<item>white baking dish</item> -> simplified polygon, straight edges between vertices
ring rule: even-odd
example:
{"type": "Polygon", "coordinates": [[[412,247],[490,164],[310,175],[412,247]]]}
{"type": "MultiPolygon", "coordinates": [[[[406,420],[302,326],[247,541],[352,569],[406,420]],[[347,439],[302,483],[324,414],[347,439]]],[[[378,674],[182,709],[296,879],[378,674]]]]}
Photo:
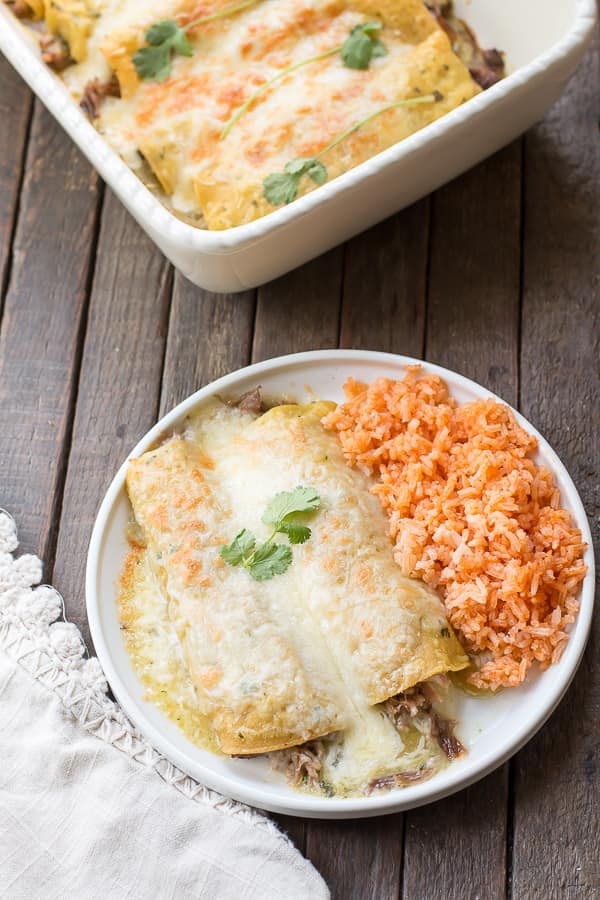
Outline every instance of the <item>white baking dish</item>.
{"type": "Polygon", "coordinates": [[[473,26],[482,46],[495,46],[506,52],[509,75],[505,80],[412,136],[307,195],[255,222],[219,232],[201,230],[180,222],[149,192],[89,123],[57,77],[40,61],[37,49],[7,8],[0,1],[0,49],[24,78],[140,224],[177,268],[196,284],[216,292],[237,291],[256,286],[295,267],[406,206],[461,173],[517,136],[540,118],[546,109],[557,99],[584,52],[596,19],[596,0],[467,0],[456,0],[456,11],[473,26]]]}

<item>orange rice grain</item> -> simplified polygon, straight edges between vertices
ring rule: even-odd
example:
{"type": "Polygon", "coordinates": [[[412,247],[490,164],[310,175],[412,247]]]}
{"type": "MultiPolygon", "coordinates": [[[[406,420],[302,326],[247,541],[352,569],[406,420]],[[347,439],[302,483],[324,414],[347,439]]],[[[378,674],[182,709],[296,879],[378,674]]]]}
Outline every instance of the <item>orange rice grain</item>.
{"type": "Polygon", "coordinates": [[[582,558],[585,549],[579,529],[573,527],[569,513],[560,507],[560,495],[550,471],[531,460],[538,441],[518,425],[510,408],[489,398],[458,406],[450,396],[444,381],[436,375],[421,375],[419,366],[411,366],[402,382],[381,378],[369,386],[349,379],[345,386],[346,401],[323,419],[324,426],[337,432],[347,461],[377,478],[373,489],[388,514],[396,558],[405,575],[420,578],[441,592],[450,622],[469,652],[481,655],[479,668],[469,679],[475,686],[491,689],[520,684],[535,661],[544,669],[559,660],[578,610],[577,593],[587,570],[582,558]]]}

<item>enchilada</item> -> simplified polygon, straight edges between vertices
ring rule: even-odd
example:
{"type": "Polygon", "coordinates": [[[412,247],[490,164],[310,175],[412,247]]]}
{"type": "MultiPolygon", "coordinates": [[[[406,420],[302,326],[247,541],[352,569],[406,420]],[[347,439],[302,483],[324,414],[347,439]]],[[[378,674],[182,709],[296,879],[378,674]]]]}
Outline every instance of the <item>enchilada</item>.
{"type": "Polygon", "coordinates": [[[191,223],[219,230],[247,223],[333,179],[463,104],[502,75],[503,62],[496,53],[496,72],[481,78],[482,57],[460,50],[469,29],[460,30],[448,13],[449,4],[435,4],[431,12],[421,0],[238,0],[164,0],[149,7],[138,0],[19,0],[19,9],[44,18],[50,37],[42,39],[44,59],[61,71],[64,81],[111,145],[149,186],[157,186],[174,211],[191,223]]]}
{"type": "Polygon", "coordinates": [[[145,552],[179,641],[185,668],[195,691],[199,710],[208,718],[222,752],[245,755],[292,747],[337,731],[345,734],[346,753],[336,753],[337,776],[357,788],[370,774],[395,771],[404,746],[392,724],[378,711],[380,703],[437,674],[462,669],[468,662],[434,593],[416,580],[404,578],[395,564],[383,514],[365,476],[347,466],[336,438],[319,424],[332,405],[318,402],[304,406],[278,406],[258,418],[216,401],[188,423],[184,432],[128,464],[127,488],[145,552]],[[301,543],[290,544],[290,563],[273,577],[254,580],[247,566],[231,564],[221,551],[245,530],[266,543],[273,528],[264,512],[270,501],[304,482],[319,498],[302,527],[310,533],[301,543]]]}
{"type": "Polygon", "coordinates": [[[213,461],[184,438],[174,437],[161,447],[128,464],[127,488],[148,552],[150,563],[168,602],[169,615],[178,638],[201,712],[209,719],[223,752],[230,754],[259,753],[291,746],[339,729],[345,724],[345,703],[338,694],[334,676],[328,677],[328,660],[315,654],[313,644],[300,623],[284,618],[265,593],[242,572],[230,570],[218,556],[223,540],[223,524],[230,516],[228,500],[219,486],[213,461]]]}

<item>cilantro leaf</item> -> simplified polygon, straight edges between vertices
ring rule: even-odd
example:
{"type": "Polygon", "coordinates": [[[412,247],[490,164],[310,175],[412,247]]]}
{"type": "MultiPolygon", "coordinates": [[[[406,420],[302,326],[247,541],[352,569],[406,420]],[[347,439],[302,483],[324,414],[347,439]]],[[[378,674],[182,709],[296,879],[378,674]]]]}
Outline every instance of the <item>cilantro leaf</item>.
{"type": "Polygon", "coordinates": [[[386,56],[388,52],[384,44],[378,39],[372,39],[372,58],[380,58],[386,56]]]}
{"type": "Polygon", "coordinates": [[[369,68],[371,60],[374,56],[380,57],[386,54],[386,49],[382,42],[377,38],[371,36],[382,28],[380,22],[368,22],[355,26],[342,46],[340,53],[342,61],[346,67],[358,70],[365,70],[369,68]]]}
{"type": "Polygon", "coordinates": [[[372,21],[364,23],[354,27],[353,31],[360,29],[369,36],[376,32],[381,30],[383,26],[381,22],[377,21],[372,21]]]}
{"type": "Polygon", "coordinates": [[[281,522],[278,531],[287,535],[287,536],[291,544],[301,544],[306,542],[311,536],[311,529],[307,526],[293,520],[281,522]]]}
{"type": "Polygon", "coordinates": [[[313,159],[298,158],[285,163],[284,172],[291,175],[300,176],[306,172],[308,168],[314,161],[313,159]]]}
{"type": "Polygon", "coordinates": [[[266,177],[263,183],[263,195],[268,202],[274,206],[287,205],[296,199],[298,192],[299,176],[285,173],[275,173],[266,177]]]}
{"type": "Polygon", "coordinates": [[[165,20],[154,24],[149,27],[145,35],[147,43],[152,46],[159,46],[164,43],[173,39],[177,34],[181,30],[176,21],[172,20],[165,20]]]}
{"type": "MultiPolygon", "coordinates": [[[[292,160],[286,164],[284,173],[269,174],[263,183],[263,197],[274,206],[292,202],[297,196],[300,178],[306,173],[316,184],[322,184],[328,177],[327,170],[320,159],[361,128],[382,114],[401,107],[439,102],[443,99],[443,95],[435,89],[429,94],[409,97],[385,105],[356,122],[339,135],[320,151],[316,157],[292,160]]],[[[388,53],[382,43],[370,40],[371,52],[380,55],[388,53]]],[[[354,29],[353,34],[360,33],[354,29]]]]}
{"type": "Polygon", "coordinates": [[[182,29],[179,29],[172,42],[172,46],[175,52],[181,56],[190,57],[193,55],[193,48],[188,39],[185,33],[182,29]]]}
{"type": "Polygon", "coordinates": [[[275,544],[273,539],[277,533],[286,534],[291,544],[303,544],[311,535],[311,530],[297,518],[301,515],[315,511],[320,505],[320,498],[313,488],[299,486],[290,492],[281,492],[273,498],[262,518],[265,523],[272,526],[272,532],[265,542],[257,546],[254,534],[246,529],[242,529],[230,544],[221,547],[219,556],[232,566],[242,565],[255,580],[266,580],[285,572],[292,562],[292,550],[287,544],[275,544]]]}
{"type": "Polygon", "coordinates": [[[292,552],[289,546],[282,544],[267,543],[258,548],[255,554],[252,562],[249,566],[249,571],[252,577],[256,580],[267,580],[278,574],[283,574],[289,567],[292,561],[292,552]]]}
{"type": "Polygon", "coordinates": [[[145,36],[149,46],[140,48],[132,57],[133,62],[138,75],[144,80],[150,80],[160,82],[165,81],[169,76],[171,72],[173,52],[180,55],[190,57],[193,53],[193,49],[185,34],[185,30],[178,25],[175,20],[166,20],[150,25],[145,36]]]}
{"type": "Polygon", "coordinates": [[[312,512],[320,507],[320,499],[314,488],[299,486],[290,492],[281,492],[276,495],[268,506],[262,518],[263,523],[277,525],[285,520],[290,514],[312,512]]]}
{"type": "Polygon", "coordinates": [[[169,77],[171,70],[171,50],[170,45],[164,44],[159,46],[144,47],[137,51],[132,58],[137,74],[144,80],[151,80],[159,82],[163,82],[169,77]]]}
{"type": "Polygon", "coordinates": [[[220,554],[221,558],[231,565],[236,566],[245,562],[253,554],[256,543],[256,539],[252,533],[246,529],[242,529],[230,544],[222,546],[220,550],[220,554]]]}
{"type": "Polygon", "coordinates": [[[276,206],[290,203],[297,197],[300,179],[305,173],[319,186],[327,180],[327,170],[323,163],[315,157],[309,158],[297,158],[286,163],[283,173],[275,173],[266,177],[263,183],[263,195],[268,202],[276,206]]]}
{"type": "Polygon", "coordinates": [[[360,30],[352,33],[350,37],[346,40],[341,50],[341,57],[343,62],[346,67],[358,70],[364,70],[368,69],[372,56],[372,42],[369,36],[360,30]]]}
{"type": "Polygon", "coordinates": [[[318,160],[313,160],[307,168],[305,173],[318,185],[323,184],[327,179],[327,170],[323,163],[318,160]]]}

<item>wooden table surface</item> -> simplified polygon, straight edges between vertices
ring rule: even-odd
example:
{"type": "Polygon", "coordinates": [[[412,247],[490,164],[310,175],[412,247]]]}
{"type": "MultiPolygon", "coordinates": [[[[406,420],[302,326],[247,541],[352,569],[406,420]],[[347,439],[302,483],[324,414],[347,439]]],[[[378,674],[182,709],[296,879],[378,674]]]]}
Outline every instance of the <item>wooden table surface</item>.
{"type": "MultiPolygon", "coordinates": [[[[69,615],[88,637],[84,599],[84,570],[89,536],[101,498],[119,463],[157,417],[208,381],[253,361],[310,348],[351,347],[393,351],[435,361],[479,381],[522,410],[549,440],[571,471],[593,525],[598,526],[598,456],[599,336],[600,158],[598,154],[598,55],[596,43],[562,99],[535,129],[455,182],[362,235],[271,284],[235,296],[212,295],[193,286],[172,269],[6,62],[0,63],[0,503],[17,518],[23,547],[45,559],[45,579],[63,591],[69,615]]],[[[599,617],[584,660],[568,695],[546,726],[513,760],[476,785],[447,800],[408,813],[357,822],[323,822],[279,818],[300,849],[323,874],[336,900],[420,900],[600,898],[599,617]]]]}

